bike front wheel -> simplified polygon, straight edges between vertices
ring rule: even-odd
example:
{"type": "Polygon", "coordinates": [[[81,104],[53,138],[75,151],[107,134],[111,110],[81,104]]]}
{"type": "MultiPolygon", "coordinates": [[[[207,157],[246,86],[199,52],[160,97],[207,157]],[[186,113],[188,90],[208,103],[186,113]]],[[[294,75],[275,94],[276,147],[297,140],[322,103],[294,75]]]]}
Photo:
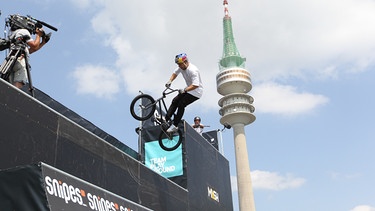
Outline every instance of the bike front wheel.
{"type": "Polygon", "coordinates": [[[133,117],[138,120],[143,121],[149,119],[154,113],[156,109],[156,106],[155,101],[153,97],[147,94],[142,94],[137,96],[132,100],[132,101],[130,105],[130,112],[133,117]]]}
{"type": "Polygon", "coordinates": [[[176,149],[181,145],[182,141],[182,131],[180,130],[175,131],[177,132],[172,133],[168,133],[163,130],[161,130],[159,137],[159,144],[162,149],[166,151],[172,151],[176,149]]]}

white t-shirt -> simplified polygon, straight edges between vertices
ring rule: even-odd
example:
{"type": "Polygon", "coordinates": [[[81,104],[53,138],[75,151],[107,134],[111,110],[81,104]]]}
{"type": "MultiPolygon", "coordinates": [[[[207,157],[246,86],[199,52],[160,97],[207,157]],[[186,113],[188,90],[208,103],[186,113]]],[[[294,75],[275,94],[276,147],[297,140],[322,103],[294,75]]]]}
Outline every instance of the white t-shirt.
{"type": "MultiPolygon", "coordinates": [[[[32,41],[33,41],[33,40],[30,33],[27,29],[18,29],[16,30],[11,32],[9,38],[12,39],[16,38],[16,39],[20,37],[25,36],[25,37],[28,36],[28,39],[24,40],[26,43],[32,41]]],[[[27,46],[25,49],[25,53],[26,53],[28,57],[29,55],[29,51],[27,46]]]]}
{"type": "Polygon", "coordinates": [[[178,74],[179,76],[180,72],[185,80],[187,86],[193,85],[197,86],[199,86],[195,89],[187,92],[190,94],[200,99],[203,94],[203,87],[202,82],[199,71],[197,67],[191,63],[189,63],[189,65],[186,70],[182,70],[181,68],[177,68],[174,72],[177,76],[178,74]]]}
{"type": "Polygon", "coordinates": [[[202,129],[199,125],[198,127],[193,127],[195,131],[196,131],[200,134],[202,134],[203,130],[203,127],[202,129]]]}

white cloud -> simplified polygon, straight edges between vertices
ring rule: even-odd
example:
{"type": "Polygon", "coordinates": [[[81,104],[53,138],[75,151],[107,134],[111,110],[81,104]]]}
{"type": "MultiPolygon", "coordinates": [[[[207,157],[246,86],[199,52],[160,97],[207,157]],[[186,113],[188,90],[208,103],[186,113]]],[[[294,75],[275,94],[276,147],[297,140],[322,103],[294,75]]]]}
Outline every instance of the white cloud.
{"type": "Polygon", "coordinates": [[[328,3],[324,0],[310,1],[287,0],[280,2],[265,0],[266,1],[236,2],[231,2],[234,28],[239,49],[250,49],[241,53],[248,58],[248,62],[252,67],[253,71],[259,80],[274,80],[280,78],[312,76],[319,78],[331,78],[349,72],[359,72],[364,70],[375,63],[375,26],[371,23],[375,18],[375,2],[370,0],[333,0],[328,3]],[[252,16],[247,18],[241,17],[252,16]]]}
{"type": "Polygon", "coordinates": [[[85,65],[83,66],[77,67],[73,73],[73,77],[76,81],[77,91],[78,94],[86,94],[93,95],[99,98],[106,98],[111,99],[113,95],[119,92],[119,77],[116,72],[110,70],[105,67],[99,66],[85,65]]]}
{"type": "MultiPolygon", "coordinates": [[[[312,111],[328,102],[327,97],[313,93],[309,90],[299,91],[297,87],[277,84],[278,80],[288,83],[288,78],[306,78],[310,80],[339,79],[342,74],[352,74],[364,71],[375,64],[375,26],[371,21],[375,19],[375,2],[370,0],[333,0],[328,3],[322,0],[303,2],[296,0],[288,0],[281,2],[267,0],[263,1],[229,2],[229,12],[232,18],[235,41],[240,52],[247,60],[247,65],[254,79],[264,83],[254,85],[253,91],[255,100],[256,112],[295,115],[304,114],[312,111]]],[[[187,52],[194,64],[200,68],[205,89],[204,99],[198,101],[204,108],[212,108],[217,106],[216,102],[219,97],[216,91],[215,77],[218,72],[218,62],[221,57],[223,46],[222,29],[223,5],[215,0],[193,1],[182,8],[179,2],[169,1],[147,2],[148,6],[144,8],[144,2],[138,1],[128,2],[119,0],[109,1],[96,0],[91,2],[98,10],[92,18],[92,27],[117,55],[113,62],[123,78],[116,83],[125,85],[126,92],[135,93],[139,90],[152,92],[153,95],[158,95],[174,68],[173,57],[176,53],[187,52]]],[[[88,6],[87,0],[80,0],[76,7],[83,8],[88,6]]],[[[181,88],[184,84],[176,81],[176,87],[181,88]]]]}
{"type": "Polygon", "coordinates": [[[310,112],[320,106],[324,105],[329,101],[328,98],[322,95],[312,94],[310,93],[298,92],[296,87],[286,85],[282,85],[271,82],[263,83],[256,86],[253,91],[254,103],[257,112],[264,113],[270,113],[286,115],[291,116],[310,112]]]}
{"type": "Polygon", "coordinates": [[[277,190],[281,190],[293,188],[297,188],[303,185],[304,184],[306,180],[303,178],[296,177],[291,174],[281,175],[276,172],[272,172],[256,170],[251,173],[251,175],[254,189],[260,189],[277,190]]]}
{"type": "MultiPolygon", "coordinates": [[[[272,172],[256,170],[251,172],[251,177],[253,189],[261,189],[277,191],[288,189],[297,188],[303,185],[306,181],[304,178],[296,177],[291,174],[281,175],[276,172],[272,172]]],[[[232,191],[237,191],[237,177],[235,176],[231,176],[231,179],[232,191]]]]}
{"type": "Polygon", "coordinates": [[[349,211],[375,211],[375,207],[372,207],[368,205],[360,205],[355,207],[351,210],[349,211]]]}

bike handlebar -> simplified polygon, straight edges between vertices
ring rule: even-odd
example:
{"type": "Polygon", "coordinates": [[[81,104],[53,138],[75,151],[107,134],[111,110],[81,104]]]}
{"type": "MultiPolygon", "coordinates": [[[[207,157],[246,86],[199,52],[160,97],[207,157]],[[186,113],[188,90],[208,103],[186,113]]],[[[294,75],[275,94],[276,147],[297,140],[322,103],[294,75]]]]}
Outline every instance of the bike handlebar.
{"type": "Polygon", "coordinates": [[[174,92],[178,91],[178,89],[173,89],[169,87],[166,87],[162,93],[164,97],[167,95],[168,95],[174,92]]]}

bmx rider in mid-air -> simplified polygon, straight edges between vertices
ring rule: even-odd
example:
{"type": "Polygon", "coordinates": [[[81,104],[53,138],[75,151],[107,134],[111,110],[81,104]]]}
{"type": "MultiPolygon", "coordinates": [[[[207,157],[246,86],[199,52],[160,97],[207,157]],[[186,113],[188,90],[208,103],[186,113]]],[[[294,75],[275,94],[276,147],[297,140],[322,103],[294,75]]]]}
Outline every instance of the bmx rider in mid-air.
{"type": "Polygon", "coordinates": [[[178,130],[178,125],[182,118],[185,110],[185,107],[195,101],[201,98],[203,91],[202,81],[200,75],[198,68],[194,64],[190,63],[186,54],[187,53],[182,53],[175,56],[175,62],[178,66],[172,74],[165,86],[170,87],[172,82],[176,79],[177,76],[181,73],[185,81],[187,86],[183,89],[179,89],[179,94],[173,99],[171,104],[167,112],[166,116],[166,120],[169,121],[177,109],[177,114],[173,117],[173,122],[167,130],[167,132],[174,132],[178,130]]]}

